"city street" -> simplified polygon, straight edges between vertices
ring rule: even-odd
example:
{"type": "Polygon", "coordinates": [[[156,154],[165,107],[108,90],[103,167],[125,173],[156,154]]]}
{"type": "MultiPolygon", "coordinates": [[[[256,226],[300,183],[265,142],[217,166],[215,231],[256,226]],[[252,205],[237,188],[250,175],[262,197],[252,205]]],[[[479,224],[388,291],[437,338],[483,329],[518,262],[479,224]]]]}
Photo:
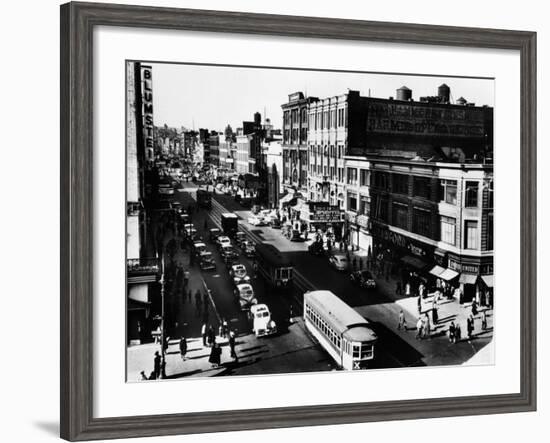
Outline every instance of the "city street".
{"type": "MultiPolygon", "coordinates": [[[[449,342],[447,335],[448,324],[452,321],[462,323],[470,313],[469,307],[459,305],[455,300],[440,303],[440,322],[432,331],[429,338],[416,339],[415,324],[418,316],[417,299],[395,294],[395,281],[377,277],[377,288],[372,290],[362,289],[352,284],[347,274],[332,269],[326,258],[311,255],[307,250],[308,242],[290,242],[277,228],[252,226],[247,221],[250,212],[244,209],[229,196],[215,193],[210,210],[199,208],[195,200],[196,186],[186,182],[172,197],[186,208],[193,204],[192,221],[215,258],[217,270],[201,272],[196,264],[191,267],[191,285],[193,293],[206,285],[212,295],[209,322],[216,330],[223,318],[237,334],[237,362],[230,358],[226,340],[219,340],[226,350],[222,355],[222,367],[213,370],[207,360],[209,351],[201,346],[195,348],[199,355],[182,363],[177,354],[177,336],[172,339],[167,357],[167,374],[168,378],[190,375],[238,375],[333,370],[337,367],[330,357],[305,329],[301,315],[303,291],[315,289],[329,289],[369,321],[379,337],[373,368],[383,368],[434,365],[458,365],[469,360],[492,340],[492,314],[488,316],[488,329],[483,333],[478,326],[472,340],[465,339],[455,344],[449,342]],[[261,278],[252,278],[252,285],[259,302],[268,304],[279,329],[277,336],[257,338],[251,332],[250,324],[235,299],[227,268],[214,245],[208,241],[208,229],[219,226],[222,212],[235,212],[240,218],[238,228],[256,243],[262,241],[272,243],[290,258],[295,266],[296,282],[293,293],[286,296],[270,293],[265,287],[261,278]],[[400,309],[405,313],[407,328],[400,330],[396,329],[400,309]],[[294,323],[289,323],[291,304],[294,323]]],[[[185,335],[200,344],[201,318],[189,302],[170,307],[178,312],[180,329],[185,324],[185,335]]],[[[249,275],[253,276],[252,262],[241,254],[239,261],[245,265],[249,275]]],[[[149,350],[143,359],[136,359],[142,364],[151,365],[153,351],[149,350]]],[[[179,250],[176,260],[189,264],[189,254],[179,250]]],[[[431,306],[431,300],[424,300],[424,310],[431,306]]]]}

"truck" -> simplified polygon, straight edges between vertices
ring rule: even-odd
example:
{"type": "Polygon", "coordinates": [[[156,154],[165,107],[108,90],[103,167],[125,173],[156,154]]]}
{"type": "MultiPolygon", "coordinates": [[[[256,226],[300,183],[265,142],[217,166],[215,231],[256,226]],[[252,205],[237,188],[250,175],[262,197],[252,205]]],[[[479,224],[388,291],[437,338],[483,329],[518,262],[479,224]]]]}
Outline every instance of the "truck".
{"type": "Polygon", "coordinates": [[[212,194],[206,190],[202,189],[198,189],[196,194],[197,198],[197,202],[200,207],[207,208],[211,208],[212,204],[211,200],[212,196],[212,194]]]}
{"type": "Polygon", "coordinates": [[[238,216],[233,213],[221,213],[221,224],[224,235],[231,237],[235,235],[238,230],[238,216]]]}

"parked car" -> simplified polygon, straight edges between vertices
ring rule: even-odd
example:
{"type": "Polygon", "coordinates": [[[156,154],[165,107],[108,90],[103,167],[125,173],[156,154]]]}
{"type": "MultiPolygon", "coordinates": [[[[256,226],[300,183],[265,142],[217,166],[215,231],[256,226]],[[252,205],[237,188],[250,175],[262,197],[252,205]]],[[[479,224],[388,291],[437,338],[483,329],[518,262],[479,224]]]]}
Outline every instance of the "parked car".
{"type": "Polygon", "coordinates": [[[204,251],[204,252],[200,254],[199,261],[199,265],[201,270],[215,270],[216,268],[215,260],[214,259],[212,253],[208,251],[204,251]]]}
{"type": "Polygon", "coordinates": [[[243,241],[244,242],[246,240],[246,236],[244,232],[243,232],[240,231],[235,233],[235,237],[234,238],[236,245],[240,247],[243,241]]]}
{"type": "Polygon", "coordinates": [[[240,247],[246,257],[251,258],[255,257],[255,246],[253,242],[249,240],[245,240],[241,243],[240,247]]]}
{"type": "Polygon", "coordinates": [[[247,273],[246,267],[243,264],[239,263],[231,266],[229,273],[231,277],[235,286],[241,283],[247,283],[251,280],[247,273]]]}
{"type": "Polygon", "coordinates": [[[349,262],[346,256],[345,255],[335,254],[336,255],[331,255],[329,258],[329,262],[331,266],[333,266],[336,270],[341,271],[345,271],[347,270],[349,266],[349,262]]]}
{"type": "Polygon", "coordinates": [[[185,224],[184,227],[184,232],[185,236],[188,241],[192,241],[196,239],[197,235],[197,231],[193,225],[191,224],[185,224]]]}
{"type": "Polygon", "coordinates": [[[282,224],[279,218],[272,218],[270,224],[271,228],[276,229],[281,229],[282,224]]]}
{"type": "Polygon", "coordinates": [[[249,310],[252,306],[257,304],[257,300],[254,293],[253,287],[248,283],[243,283],[238,285],[237,285],[234,291],[235,298],[236,298],[240,306],[240,309],[244,311],[249,310]]]}
{"type": "Polygon", "coordinates": [[[363,288],[372,289],[376,288],[376,282],[373,276],[370,271],[366,270],[362,270],[360,271],[356,271],[350,274],[350,280],[355,284],[363,288]]]}
{"type": "Polygon", "coordinates": [[[265,220],[262,217],[258,216],[252,216],[247,219],[247,221],[248,223],[254,226],[266,226],[267,224],[265,220]]]}
{"type": "Polygon", "coordinates": [[[277,327],[275,322],[272,318],[268,307],[264,304],[256,304],[252,306],[251,305],[248,315],[249,320],[252,324],[252,329],[255,335],[259,337],[270,335],[277,333],[277,327]]]}
{"type": "Polygon", "coordinates": [[[226,236],[221,235],[219,236],[218,236],[216,241],[217,243],[217,245],[220,250],[225,246],[231,246],[231,240],[230,238],[226,236]]]}

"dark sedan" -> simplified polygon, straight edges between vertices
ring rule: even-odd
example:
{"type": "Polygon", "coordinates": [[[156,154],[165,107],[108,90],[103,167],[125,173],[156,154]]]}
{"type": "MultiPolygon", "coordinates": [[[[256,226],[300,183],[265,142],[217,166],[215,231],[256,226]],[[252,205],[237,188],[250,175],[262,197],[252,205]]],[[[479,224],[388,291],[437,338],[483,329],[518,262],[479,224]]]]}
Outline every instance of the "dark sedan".
{"type": "Polygon", "coordinates": [[[373,276],[370,271],[364,270],[360,271],[356,271],[350,274],[350,280],[355,284],[356,284],[362,288],[373,289],[377,286],[373,276]]]}

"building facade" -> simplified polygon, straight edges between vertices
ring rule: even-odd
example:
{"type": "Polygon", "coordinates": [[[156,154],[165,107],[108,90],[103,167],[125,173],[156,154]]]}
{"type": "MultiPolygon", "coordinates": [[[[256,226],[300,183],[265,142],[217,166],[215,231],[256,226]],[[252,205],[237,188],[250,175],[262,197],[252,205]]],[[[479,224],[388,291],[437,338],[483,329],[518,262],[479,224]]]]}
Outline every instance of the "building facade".
{"type": "Polygon", "coordinates": [[[209,143],[209,154],[210,164],[214,166],[218,167],[220,163],[219,161],[220,155],[219,148],[220,150],[220,135],[216,131],[212,131],[209,136],[208,145],[209,143]]]}
{"type": "Polygon", "coordinates": [[[338,206],[343,209],[345,204],[345,171],[344,156],[349,153],[350,147],[362,150],[366,145],[366,113],[368,98],[360,96],[359,91],[350,91],[345,94],[315,101],[309,104],[308,111],[308,122],[307,141],[309,164],[307,175],[307,196],[310,201],[325,201],[334,206],[338,206]]]}
{"type": "Polygon", "coordinates": [[[127,88],[127,137],[126,141],[127,173],[126,199],[127,205],[126,222],[127,292],[127,343],[131,345],[151,340],[151,330],[152,324],[151,313],[153,297],[158,289],[158,281],[160,274],[159,260],[150,252],[146,208],[144,179],[147,168],[152,166],[153,158],[153,146],[152,67],[135,62],[128,62],[126,66],[127,88]]]}
{"type": "Polygon", "coordinates": [[[288,96],[288,102],[282,105],[283,115],[283,123],[282,134],[283,138],[282,151],[283,162],[282,173],[282,184],[285,189],[290,189],[307,193],[308,155],[308,147],[307,143],[308,137],[308,105],[319,100],[315,97],[305,97],[302,92],[296,92],[288,96]]]}

